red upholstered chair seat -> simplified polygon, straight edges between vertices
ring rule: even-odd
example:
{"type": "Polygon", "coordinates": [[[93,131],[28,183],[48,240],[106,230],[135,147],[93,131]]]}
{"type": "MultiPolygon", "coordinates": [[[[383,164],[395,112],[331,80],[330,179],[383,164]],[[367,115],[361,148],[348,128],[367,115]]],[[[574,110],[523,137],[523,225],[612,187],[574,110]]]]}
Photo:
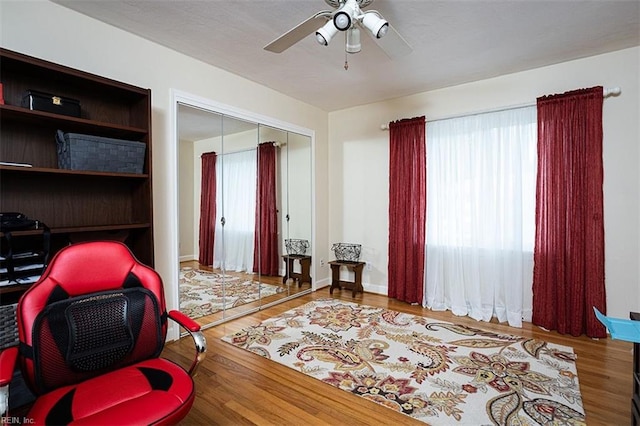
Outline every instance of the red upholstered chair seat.
{"type": "MultiPolygon", "coordinates": [[[[166,311],[162,279],[154,270],[138,262],[123,243],[104,241],[77,244],[66,247],[56,254],[40,279],[20,299],[16,311],[20,343],[19,350],[13,347],[0,354],[3,364],[15,364],[17,354],[25,381],[37,398],[26,417],[30,424],[140,425],[145,424],[175,424],[189,412],[195,398],[194,383],[191,376],[204,356],[206,344],[199,325],[178,311],[166,311]],[[166,337],[168,319],[172,319],[187,330],[194,339],[196,356],[188,371],[172,361],[160,358],[166,337]]],[[[0,369],[0,387],[8,386],[13,368],[3,365],[0,369]]]]}
{"type": "Polygon", "coordinates": [[[29,412],[29,418],[36,424],[51,424],[46,417],[53,413],[59,424],[73,423],[80,425],[110,425],[121,424],[142,425],[153,424],[159,421],[170,424],[175,423],[187,414],[194,401],[194,387],[191,377],[185,374],[184,370],[172,362],[161,358],[155,358],[96,377],[78,384],[61,387],[39,397],[29,412]]]}

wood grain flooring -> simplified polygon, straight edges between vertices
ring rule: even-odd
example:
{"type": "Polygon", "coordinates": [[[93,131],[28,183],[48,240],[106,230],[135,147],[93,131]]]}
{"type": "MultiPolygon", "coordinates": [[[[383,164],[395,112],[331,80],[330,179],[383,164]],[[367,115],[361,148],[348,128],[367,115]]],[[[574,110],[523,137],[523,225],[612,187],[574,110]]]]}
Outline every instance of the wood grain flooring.
{"type": "MultiPolygon", "coordinates": [[[[197,392],[194,407],[180,425],[394,425],[425,424],[304,375],[277,363],[222,342],[220,338],[312,300],[330,297],[326,288],[256,313],[204,330],[208,346],[207,356],[195,377],[197,392]]],[[[606,339],[597,340],[583,337],[576,338],[545,331],[526,322],[521,330],[503,324],[479,322],[466,317],[457,317],[447,312],[435,312],[372,293],[357,294],[353,299],[350,291],[335,291],[333,297],[341,299],[480,328],[495,332],[518,335],[572,347],[577,356],[577,370],[588,425],[630,425],[630,403],[632,388],[632,343],[606,339]]],[[[188,337],[166,345],[163,355],[183,365],[189,365],[193,353],[191,341],[188,337]]]]}

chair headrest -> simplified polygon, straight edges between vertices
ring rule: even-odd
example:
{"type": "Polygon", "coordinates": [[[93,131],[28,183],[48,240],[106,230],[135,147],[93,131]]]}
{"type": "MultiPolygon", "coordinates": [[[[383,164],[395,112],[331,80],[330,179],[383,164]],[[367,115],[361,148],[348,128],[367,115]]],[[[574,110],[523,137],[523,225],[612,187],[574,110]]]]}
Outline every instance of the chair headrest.
{"type": "MultiPolygon", "coordinates": [[[[62,294],[66,298],[76,297],[93,293],[115,290],[129,286],[132,280],[154,293],[160,305],[160,310],[165,311],[164,289],[161,278],[153,269],[138,262],[127,246],[121,242],[113,241],[93,241],[74,244],[66,247],[59,251],[52,259],[39,281],[27,290],[23,295],[18,306],[18,317],[23,329],[30,329],[36,316],[47,304],[51,299],[53,294],[62,294]]],[[[20,337],[30,343],[30,336],[21,332],[20,337]]]]}
{"type": "Polygon", "coordinates": [[[120,287],[126,278],[136,267],[139,263],[135,258],[127,246],[122,243],[113,241],[99,241],[74,244],[63,249],[53,258],[44,274],[43,278],[55,281],[71,296],[113,289],[120,287]]]}

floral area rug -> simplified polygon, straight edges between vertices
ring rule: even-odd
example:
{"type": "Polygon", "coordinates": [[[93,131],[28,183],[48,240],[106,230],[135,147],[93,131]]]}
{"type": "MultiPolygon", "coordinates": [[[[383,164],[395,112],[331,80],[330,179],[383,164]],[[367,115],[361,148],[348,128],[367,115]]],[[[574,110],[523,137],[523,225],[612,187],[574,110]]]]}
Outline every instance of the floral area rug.
{"type": "Polygon", "coordinates": [[[222,339],[227,342],[275,361],[351,393],[433,425],[517,425],[586,424],[580,393],[573,348],[548,343],[539,340],[489,332],[474,328],[388,310],[331,299],[322,299],[304,305],[222,339]]]}
{"type": "Polygon", "coordinates": [[[283,287],[243,279],[242,275],[226,274],[205,271],[188,267],[181,267],[179,276],[180,308],[181,312],[193,319],[202,317],[224,309],[228,309],[254,301],[261,297],[267,297],[283,291],[283,287]]]}

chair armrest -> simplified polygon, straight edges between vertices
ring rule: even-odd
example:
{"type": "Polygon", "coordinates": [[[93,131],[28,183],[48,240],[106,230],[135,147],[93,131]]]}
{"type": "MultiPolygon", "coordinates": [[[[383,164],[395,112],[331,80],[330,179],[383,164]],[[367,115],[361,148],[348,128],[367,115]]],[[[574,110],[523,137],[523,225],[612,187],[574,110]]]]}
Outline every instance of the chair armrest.
{"type": "Polygon", "coordinates": [[[200,325],[195,321],[186,315],[179,311],[175,310],[171,310],[169,313],[169,317],[190,332],[195,332],[200,331],[200,325]]]}
{"type": "Polygon", "coordinates": [[[0,352],[0,387],[8,385],[11,382],[16,363],[18,352],[18,347],[10,347],[0,352]]]}
{"type": "Polygon", "coordinates": [[[205,338],[203,334],[200,330],[200,325],[192,319],[177,310],[171,310],[168,314],[169,318],[176,322],[186,330],[191,336],[194,342],[196,350],[196,356],[190,368],[189,367],[188,373],[192,376],[194,375],[200,362],[205,358],[205,354],[207,347],[205,338]]]}

